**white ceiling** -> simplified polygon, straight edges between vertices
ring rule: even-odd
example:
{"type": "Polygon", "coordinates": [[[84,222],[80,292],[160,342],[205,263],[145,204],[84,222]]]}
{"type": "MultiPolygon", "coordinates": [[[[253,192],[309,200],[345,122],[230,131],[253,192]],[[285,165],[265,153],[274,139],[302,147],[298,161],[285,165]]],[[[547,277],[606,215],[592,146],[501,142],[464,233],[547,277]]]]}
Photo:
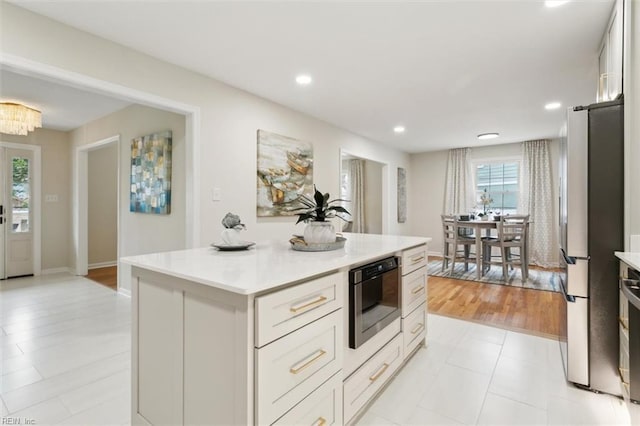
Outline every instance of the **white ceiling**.
{"type": "Polygon", "coordinates": [[[556,8],[547,8],[542,1],[519,0],[501,1],[336,1],[326,2],[224,1],[93,1],[77,2],[16,0],[12,3],[183,67],[188,68],[365,136],[410,152],[487,144],[476,139],[478,133],[499,132],[501,137],[489,143],[506,143],[558,135],[564,111],[546,111],[543,107],[546,102],[559,101],[565,106],[594,102],[596,88],[597,52],[614,0],[577,0],[556,8]],[[297,87],[293,78],[301,72],[312,74],[314,81],[309,87],[297,87]],[[397,124],[405,125],[407,132],[397,136],[392,129],[397,124]]]}
{"type": "Polygon", "coordinates": [[[43,128],[67,131],[71,130],[130,105],[130,103],[113,98],[89,92],[53,82],[15,73],[0,67],[0,102],[17,102],[42,111],[43,128]]]}

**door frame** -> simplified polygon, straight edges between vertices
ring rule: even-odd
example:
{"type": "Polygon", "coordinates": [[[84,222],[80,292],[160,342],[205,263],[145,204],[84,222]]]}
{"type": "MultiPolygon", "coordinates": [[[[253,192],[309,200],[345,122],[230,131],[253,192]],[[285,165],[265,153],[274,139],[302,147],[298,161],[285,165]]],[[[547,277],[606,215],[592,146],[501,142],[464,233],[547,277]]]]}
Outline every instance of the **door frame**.
{"type": "Polygon", "coordinates": [[[117,236],[117,251],[116,262],[118,260],[122,251],[121,244],[122,239],[120,223],[120,199],[122,194],[120,170],[121,170],[120,145],[120,135],[115,135],[110,137],[91,143],[85,145],[77,146],[75,150],[74,185],[74,193],[76,194],[74,206],[75,211],[74,214],[77,219],[74,223],[74,234],[78,237],[75,246],[77,247],[76,258],[76,267],[75,274],[83,276],[88,274],[88,171],[88,158],[89,152],[102,148],[114,143],[116,144],[117,156],[116,172],[117,174],[117,199],[116,206],[117,212],[116,216],[117,236]]]}
{"type": "MultiPolygon", "coordinates": [[[[390,233],[390,221],[393,216],[391,212],[392,208],[390,204],[390,187],[391,175],[390,177],[391,168],[388,162],[387,162],[372,158],[366,155],[360,154],[355,150],[340,148],[339,151],[339,183],[342,175],[342,160],[343,156],[351,156],[360,159],[377,163],[382,165],[382,180],[381,184],[382,194],[381,209],[382,207],[382,235],[390,233]]],[[[340,192],[339,187],[338,189],[338,195],[340,192]]]]}
{"type": "MultiPolygon", "coordinates": [[[[41,159],[41,146],[30,144],[23,144],[0,141],[0,148],[5,148],[18,149],[32,151],[33,155],[33,169],[32,178],[34,183],[34,187],[32,191],[33,220],[34,224],[33,239],[33,272],[34,276],[40,275],[42,270],[41,267],[41,211],[42,207],[41,196],[42,192],[41,187],[42,182],[41,159]]],[[[5,267],[7,254],[5,245],[5,267]]],[[[1,243],[5,244],[6,240],[1,243]]]]}

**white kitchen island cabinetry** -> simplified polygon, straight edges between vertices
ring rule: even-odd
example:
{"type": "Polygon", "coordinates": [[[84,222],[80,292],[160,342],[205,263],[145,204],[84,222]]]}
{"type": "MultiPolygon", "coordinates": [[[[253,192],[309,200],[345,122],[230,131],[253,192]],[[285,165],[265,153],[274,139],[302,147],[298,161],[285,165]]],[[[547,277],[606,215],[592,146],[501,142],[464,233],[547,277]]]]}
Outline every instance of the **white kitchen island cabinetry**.
{"type": "MultiPolygon", "coordinates": [[[[346,344],[348,300],[348,270],[390,256],[400,256],[404,265],[422,266],[427,262],[414,252],[426,252],[427,238],[354,234],[347,234],[345,249],[329,252],[310,253],[292,251],[286,242],[260,242],[251,250],[239,252],[221,252],[208,248],[142,255],[121,259],[132,266],[132,424],[212,425],[297,424],[339,425],[353,420],[353,415],[365,406],[404,361],[409,340],[411,349],[419,344],[402,333],[423,334],[426,304],[412,303],[403,320],[411,330],[401,330],[400,320],[381,331],[363,351],[349,349],[346,344]],[[351,395],[358,394],[357,401],[345,402],[345,390],[351,395]],[[350,369],[343,370],[344,359],[349,359],[350,369]]],[[[419,285],[414,276],[410,286],[417,294],[419,285]]]]}

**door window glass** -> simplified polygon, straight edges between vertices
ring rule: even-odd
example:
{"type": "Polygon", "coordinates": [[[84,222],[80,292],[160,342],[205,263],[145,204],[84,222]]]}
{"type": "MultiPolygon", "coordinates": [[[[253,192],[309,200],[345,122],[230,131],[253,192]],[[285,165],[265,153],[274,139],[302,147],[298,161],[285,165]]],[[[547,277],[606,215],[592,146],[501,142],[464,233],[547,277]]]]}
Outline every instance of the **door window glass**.
{"type": "Polygon", "coordinates": [[[30,228],[30,200],[31,196],[30,179],[30,164],[29,159],[15,156],[12,160],[12,175],[11,196],[12,218],[12,232],[29,232],[30,228]]]}

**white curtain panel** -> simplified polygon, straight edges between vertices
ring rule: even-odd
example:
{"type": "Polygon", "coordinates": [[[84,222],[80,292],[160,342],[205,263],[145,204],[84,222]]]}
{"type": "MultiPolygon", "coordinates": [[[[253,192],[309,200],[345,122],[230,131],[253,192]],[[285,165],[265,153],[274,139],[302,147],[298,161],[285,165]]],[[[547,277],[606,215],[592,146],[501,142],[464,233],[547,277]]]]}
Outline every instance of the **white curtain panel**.
{"type": "Polygon", "coordinates": [[[352,159],[349,163],[349,176],[351,184],[351,214],[352,226],[350,232],[359,233],[365,233],[365,227],[364,194],[364,160],[358,159],[352,159]]]}
{"type": "Polygon", "coordinates": [[[520,210],[529,214],[531,223],[529,230],[529,260],[531,264],[547,267],[555,265],[558,260],[553,258],[553,224],[554,218],[553,195],[549,140],[536,140],[523,142],[523,157],[522,188],[520,200],[520,210]]]}
{"type": "Polygon", "coordinates": [[[461,148],[459,149],[453,149],[449,150],[448,161],[445,184],[445,197],[444,201],[443,214],[451,214],[468,213],[473,205],[472,198],[473,200],[472,179],[468,160],[470,148],[461,148]]]}

